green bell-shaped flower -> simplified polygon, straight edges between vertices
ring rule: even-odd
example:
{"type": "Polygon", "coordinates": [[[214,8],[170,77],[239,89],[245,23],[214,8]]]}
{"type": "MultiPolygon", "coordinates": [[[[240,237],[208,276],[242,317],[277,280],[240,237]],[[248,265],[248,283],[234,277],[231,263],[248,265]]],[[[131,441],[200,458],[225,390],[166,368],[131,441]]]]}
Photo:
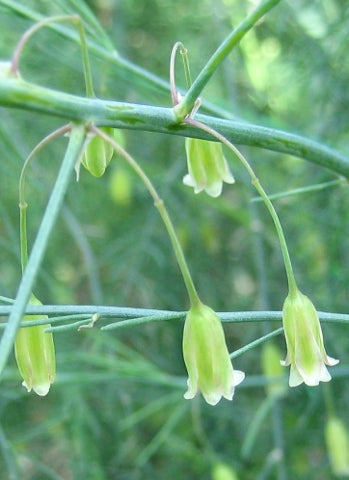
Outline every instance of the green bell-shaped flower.
{"type": "Polygon", "coordinates": [[[183,352],[184,360],[188,373],[188,390],[184,396],[187,399],[192,399],[200,390],[207,403],[212,405],[216,405],[222,396],[229,400],[232,400],[235,386],[242,382],[245,376],[244,372],[234,370],[229,355],[225,340],[223,328],[220,320],[216,313],[209,307],[201,303],[192,306],[187,315],[185,322],[183,336],[183,352]]]}
{"type": "Polygon", "coordinates": [[[318,385],[320,381],[327,382],[332,379],[325,365],[333,366],[339,362],[339,361],[328,356],[325,351],[322,332],[318,315],[316,310],[310,299],[303,294],[297,288],[296,293],[288,295],[283,306],[283,324],[287,347],[287,355],[285,361],[280,362],[285,366],[291,365],[289,383],[291,387],[300,385],[303,382],[309,386],[314,386],[318,385]]]}
{"type": "MultiPolygon", "coordinates": [[[[101,177],[104,173],[106,169],[110,162],[113,155],[113,147],[101,137],[96,134],[89,139],[83,155],[81,161],[82,165],[95,177],[101,177]]],[[[113,136],[114,130],[112,127],[102,127],[101,129],[106,135],[113,136]]]]}
{"type": "Polygon", "coordinates": [[[209,195],[213,197],[217,197],[222,193],[223,182],[231,184],[235,182],[234,178],[230,171],[226,160],[224,156],[221,143],[192,138],[185,138],[185,146],[187,158],[188,173],[183,179],[183,183],[194,188],[194,193],[199,193],[204,190],[209,195]]]}
{"type": "MultiPolygon", "coordinates": [[[[30,327],[20,328],[17,334],[15,342],[15,356],[18,368],[23,380],[22,384],[29,392],[33,389],[39,396],[46,396],[55,377],[55,352],[52,333],[45,333],[45,330],[51,326],[48,324],[30,327]]],[[[42,319],[49,318],[45,315],[25,315],[23,321],[42,319]]],[[[32,294],[29,305],[41,305],[41,302],[32,294]]]]}

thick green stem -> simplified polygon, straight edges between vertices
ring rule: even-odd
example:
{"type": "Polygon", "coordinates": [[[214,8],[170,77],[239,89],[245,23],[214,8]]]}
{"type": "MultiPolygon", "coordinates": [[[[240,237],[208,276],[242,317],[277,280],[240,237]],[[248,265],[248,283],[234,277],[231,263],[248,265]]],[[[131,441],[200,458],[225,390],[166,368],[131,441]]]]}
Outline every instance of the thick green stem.
{"type": "Polygon", "coordinates": [[[85,137],[85,126],[74,126],[71,131],[68,147],[60,169],[34,243],[33,248],[19,286],[15,301],[11,309],[11,313],[6,327],[0,343],[0,374],[2,373],[13,345],[18,328],[33,288],[33,284],[37,275],[42,260],[61,205],[76,162],[81,152],[85,137]]]}
{"type": "Polygon", "coordinates": [[[90,129],[96,134],[103,138],[122,156],[141,179],[148,190],[154,201],[154,205],[158,210],[164,223],[170,238],[178,264],[187,290],[191,305],[193,306],[201,303],[190,273],[183,251],[170,218],[163,202],[149,178],[144,171],[131,155],[112,139],[101,130],[91,125],[90,129]]]}
{"type": "MultiPolygon", "coordinates": [[[[211,135],[188,124],[176,124],[172,108],[167,108],[145,105],[132,104],[92,98],[81,97],[42,87],[14,78],[1,77],[0,82],[0,106],[38,112],[78,122],[92,122],[97,125],[135,130],[150,131],[195,138],[212,139],[211,135]]],[[[230,121],[205,115],[196,114],[195,118],[205,124],[218,131],[235,144],[252,146],[297,156],[308,160],[349,178],[349,162],[348,157],[326,146],[295,134],[238,121],[230,121]]]]}
{"type": "Polygon", "coordinates": [[[207,132],[224,144],[237,156],[246,169],[251,179],[252,183],[261,196],[273,220],[277,232],[284,261],[290,295],[296,295],[297,291],[297,287],[289,254],[286,241],[280,221],[276,212],[272,204],[249,163],[237,148],[228,140],[222,135],[206,125],[193,119],[189,118],[187,122],[207,132]]]}
{"type": "Polygon", "coordinates": [[[195,80],[183,99],[178,105],[174,107],[175,116],[179,122],[183,121],[186,116],[191,112],[197,99],[217,68],[231,51],[233,48],[256,23],[262,16],[277,4],[281,0],[265,0],[241,22],[218,48],[208,61],[195,80]]]}

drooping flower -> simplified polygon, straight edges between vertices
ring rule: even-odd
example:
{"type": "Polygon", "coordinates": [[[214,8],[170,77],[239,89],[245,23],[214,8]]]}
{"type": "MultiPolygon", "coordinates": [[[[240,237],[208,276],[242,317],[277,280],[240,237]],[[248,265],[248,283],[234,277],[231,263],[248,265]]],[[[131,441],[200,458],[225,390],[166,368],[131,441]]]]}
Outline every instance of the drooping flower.
{"type": "Polygon", "coordinates": [[[336,475],[341,476],[349,477],[349,436],[344,424],[341,419],[334,415],[331,415],[326,423],[325,432],[325,438],[328,452],[333,473],[336,475]]]}
{"type": "Polygon", "coordinates": [[[230,171],[226,160],[224,156],[221,143],[192,138],[186,138],[185,141],[186,156],[187,156],[188,173],[183,179],[183,183],[194,188],[194,192],[199,193],[204,190],[209,195],[213,197],[217,197],[222,193],[223,182],[231,184],[235,182],[234,178],[230,171]]]}
{"type": "Polygon", "coordinates": [[[285,361],[280,362],[285,366],[291,365],[290,371],[289,384],[291,387],[300,385],[303,382],[309,386],[314,386],[318,385],[320,381],[327,382],[332,379],[326,367],[336,365],[339,361],[328,356],[324,347],[323,337],[319,319],[317,312],[313,304],[308,297],[303,294],[297,289],[296,292],[287,296],[283,306],[283,324],[287,348],[287,353],[285,361]]]}
{"type": "MultiPolygon", "coordinates": [[[[18,368],[23,380],[22,384],[29,392],[33,389],[39,396],[46,396],[55,377],[55,352],[52,333],[44,332],[51,325],[48,323],[44,325],[20,328],[17,334],[15,342],[15,356],[18,368]]],[[[45,315],[25,315],[23,321],[43,319],[48,317],[45,315]]],[[[41,302],[32,294],[29,305],[41,305],[41,302]]]]}
{"type": "MultiPolygon", "coordinates": [[[[101,177],[104,173],[106,169],[110,162],[113,155],[113,149],[111,145],[98,135],[92,135],[88,138],[88,142],[81,160],[82,165],[95,177],[101,177]]],[[[115,130],[111,127],[102,127],[101,129],[106,135],[113,136],[115,130]]]]}
{"type": "Polygon", "coordinates": [[[243,372],[233,369],[226,344],[223,328],[220,320],[216,313],[209,307],[200,302],[192,306],[187,315],[185,322],[183,336],[183,354],[185,363],[188,373],[188,389],[184,396],[187,399],[191,399],[200,391],[208,404],[216,405],[222,396],[228,400],[232,400],[235,386],[242,382],[245,376],[243,372]]]}

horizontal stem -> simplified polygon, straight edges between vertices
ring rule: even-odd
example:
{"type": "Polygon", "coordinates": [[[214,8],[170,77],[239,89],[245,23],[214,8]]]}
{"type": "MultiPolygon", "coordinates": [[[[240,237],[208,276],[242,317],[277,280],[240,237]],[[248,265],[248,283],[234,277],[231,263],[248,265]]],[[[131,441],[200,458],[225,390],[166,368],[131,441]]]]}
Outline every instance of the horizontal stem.
{"type": "MultiPolygon", "coordinates": [[[[177,311],[150,309],[131,307],[124,307],[100,305],[99,306],[93,305],[27,305],[24,314],[31,315],[92,315],[98,313],[101,318],[111,318],[128,319],[144,317],[149,317],[150,322],[152,317],[162,317],[167,320],[172,316],[172,318],[184,318],[187,313],[186,311],[177,311]]],[[[226,323],[261,322],[280,322],[282,319],[282,311],[244,311],[236,312],[232,312],[216,312],[222,321],[226,323]]],[[[349,324],[349,314],[345,314],[328,312],[318,312],[320,320],[325,323],[340,323],[349,324]]],[[[10,315],[13,306],[9,305],[0,306],[0,316],[6,316],[10,315]]],[[[0,327],[6,323],[0,323],[0,327]]],[[[66,320],[63,316],[62,322],[66,320]]]]}
{"type": "MultiPolygon", "coordinates": [[[[112,126],[116,128],[147,131],[170,134],[186,137],[192,137],[212,140],[209,134],[200,131],[193,126],[181,124],[176,124],[172,108],[167,108],[126,103],[81,97],[38,86],[13,78],[0,78],[0,105],[24,110],[35,111],[75,121],[93,122],[98,126],[112,126]]],[[[349,179],[349,158],[342,154],[322,144],[304,137],[279,130],[259,126],[248,123],[222,119],[200,114],[196,114],[195,119],[218,131],[233,143],[239,145],[247,145],[297,156],[327,168],[349,179]]]]}

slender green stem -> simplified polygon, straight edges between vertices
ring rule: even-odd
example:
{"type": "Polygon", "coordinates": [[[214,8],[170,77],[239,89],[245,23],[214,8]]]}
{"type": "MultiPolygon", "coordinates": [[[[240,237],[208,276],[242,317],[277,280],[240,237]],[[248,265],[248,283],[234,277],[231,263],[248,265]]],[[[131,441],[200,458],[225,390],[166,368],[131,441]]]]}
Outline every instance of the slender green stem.
{"type": "Polygon", "coordinates": [[[237,350],[230,354],[230,359],[234,359],[250,350],[271,339],[283,333],[283,327],[281,327],[249,343],[243,347],[237,350]]]}
{"type": "Polygon", "coordinates": [[[158,322],[181,319],[186,315],[186,312],[173,312],[166,314],[162,313],[158,315],[146,316],[123,320],[109,324],[105,326],[101,327],[101,330],[111,330],[123,328],[127,327],[138,326],[147,323],[154,322],[158,322]]]}
{"type": "Polygon", "coordinates": [[[282,227],[280,221],[273,205],[265,191],[259,182],[258,178],[254,178],[252,182],[254,186],[262,197],[265,204],[269,211],[274,223],[278,236],[283,257],[288,282],[289,292],[291,296],[295,297],[298,290],[288,250],[286,241],[282,227]]]}
{"type": "Polygon", "coordinates": [[[191,306],[197,305],[201,303],[199,297],[192,280],[191,275],[186,262],[183,251],[174,228],[164,204],[160,198],[155,204],[155,205],[158,210],[165,225],[173,246],[178,263],[180,267],[181,271],[188,293],[190,300],[191,306]]]}
{"type": "Polygon", "coordinates": [[[201,303],[190,273],[184,254],[171,220],[163,202],[149,178],[144,171],[131,155],[119,145],[111,138],[102,131],[94,126],[90,126],[90,130],[104,139],[122,156],[141,179],[145,185],[153,199],[155,207],[157,208],[168,232],[183,278],[188,294],[192,306],[201,303]]]}
{"type": "Polygon", "coordinates": [[[183,46],[185,45],[181,45],[180,52],[182,58],[184,69],[185,74],[186,82],[187,87],[190,88],[192,84],[189,61],[188,54],[188,50],[183,46]]]}
{"type": "Polygon", "coordinates": [[[183,44],[180,42],[176,42],[173,47],[171,52],[170,59],[169,77],[170,81],[170,85],[172,104],[176,106],[179,102],[175,78],[175,61],[176,55],[178,48],[184,48],[183,44]]]}
{"type": "MultiPolygon", "coordinates": [[[[25,312],[26,315],[31,315],[50,316],[50,323],[56,323],[55,316],[60,316],[62,322],[69,320],[69,316],[73,315],[75,319],[84,315],[93,316],[96,312],[104,319],[137,319],[141,319],[140,323],[144,323],[142,318],[147,318],[149,322],[153,319],[159,320],[160,316],[165,322],[172,318],[182,319],[188,312],[149,309],[99,305],[27,305],[25,312]]],[[[280,323],[282,319],[282,311],[241,311],[237,312],[216,312],[223,323],[261,323],[265,322],[280,323]]],[[[325,312],[319,311],[319,318],[322,324],[338,324],[349,325],[349,314],[344,314],[325,312]]],[[[12,305],[0,305],[0,316],[9,316],[12,310],[12,305]]],[[[43,320],[28,320],[25,324],[33,326],[42,324],[43,320]]],[[[0,321],[0,330],[4,329],[8,323],[0,321]]],[[[104,327],[107,331],[108,324],[104,327]]]]}
{"type": "Polygon", "coordinates": [[[27,235],[26,215],[27,207],[27,203],[20,202],[19,206],[20,212],[20,251],[21,265],[22,275],[24,271],[28,262],[28,258],[27,235]]]}
{"type": "Polygon", "coordinates": [[[281,0],[265,0],[241,22],[218,48],[208,61],[197,77],[194,81],[191,87],[183,99],[178,105],[174,107],[175,116],[179,122],[183,121],[186,116],[191,112],[196,100],[200,95],[203,89],[217,68],[230,52],[233,48],[256,23],[262,16],[277,4],[281,0]]]}
{"type": "Polygon", "coordinates": [[[266,397],[260,404],[256,411],[246,432],[242,443],[241,450],[241,456],[244,461],[246,461],[250,458],[253,453],[254,445],[257,441],[257,437],[262,425],[270,411],[273,409],[276,397],[272,395],[266,397]]]}
{"type": "Polygon", "coordinates": [[[27,264],[28,260],[27,234],[26,217],[27,208],[28,206],[25,200],[24,189],[25,191],[25,181],[27,170],[35,154],[40,150],[52,140],[58,136],[63,134],[69,131],[71,127],[70,125],[65,125],[50,134],[40,141],[32,151],[27,158],[24,163],[21,171],[19,183],[19,198],[20,220],[20,252],[22,272],[23,273],[27,264]]]}
{"type": "Polygon", "coordinates": [[[224,144],[237,156],[249,174],[252,183],[261,196],[273,220],[277,232],[284,261],[290,295],[294,296],[297,292],[297,287],[289,254],[286,241],[280,221],[274,207],[260,183],[254,171],[247,160],[233,144],[222,135],[206,125],[205,125],[189,117],[186,121],[190,124],[207,132],[224,144]]]}
{"type": "MultiPolygon", "coordinates": [[[[344,178],[340,178],[335,180],[334,180],[317,184],[310,185],[302,187],[296,189],[288,190],[270,195],[268,195],[269,199],[272,200],[282,199],[287,197],[296,196],[307,193],[311,193],[327,189],[334,187],[343,186],[345,185],[348,186],[348,180],[344,178]]],[[[261,197],[255,197],[251,199],[251,202],[258,202],[263,201],[261,197]]]]}
{"type": "Polygon", "coordinates": [[[3,429],[0,423],[0,449],[2,453],[2,457],[4,461],[8,471],[8,480],[19,480],[22,476],[20,473],[12,447],[6,437],[3,429]]]}
{"type": "Polygon", "coordinates": [[[176,83],[175,78],[175,62],[176,54],[179,47],[182,58],[187,88],[191,88],[190,87],[192,83],[189,64],[188,54],[187,50],[181,42],[176,42],[173,47],[171,52],[170,61],[170,68],[169,73],[171,93],[172,103],[175,107],[181,100],[181,95],[177,91],[176,83]]]}
{"type": "Polygon", "coordinates": [[[86,91],[87,97],[91,98],[95,97],[92,75],[91,71],[89,58],[87,46],[86,36],[84,27],[80,17],[76,17],[75,23],[76,22],[80,38],[80,42],[82,55],[84,75],[85,81],[86,91]]]}
{"type": "Polygon", "coordinates": [[[84,74],[87,96],[92,98],[95,97],[92,77],[88,53],[85,31],[82,21],[78,15],[61,15],[57,16],[49,17],[41,20],[27,30],[22,36],[16,47],[12,58],[11,67],[12,72],[16,77],[18,74],[19,59],[25,45],[32,36],[40,29],[52,23],[70,21],[76,24],[80,40],[84,74]]]}
{"type": "Polygon", "coordinates": [[[25,45],[32,36],[39,30],[50,23],[66,21],[74,21],[80,17],[69,15],[59,15],[57,16],[45,18],[39,21],[28,29],[22,36],[15,49],[14,53],[12,57],[11,68],[12,73],[16,76],[18,76],[18,69],[20,56],[22,52],[25,45]]]}
{"type": "Polygon", "coordinates": [[[0,374],[2,373],[13,345],[17,331],[31,293],[33,289],[33,284],[37,275],[43,257],[61,205],[72,173],[76,162],[81,152],[85,137],[85,127],[81,125],[77,125],[72,128],[66,153],[61,166],[41,223],[26,267],[19,286],[16,298],[11,310],[6,328],[0,342],[0,374]]]}

